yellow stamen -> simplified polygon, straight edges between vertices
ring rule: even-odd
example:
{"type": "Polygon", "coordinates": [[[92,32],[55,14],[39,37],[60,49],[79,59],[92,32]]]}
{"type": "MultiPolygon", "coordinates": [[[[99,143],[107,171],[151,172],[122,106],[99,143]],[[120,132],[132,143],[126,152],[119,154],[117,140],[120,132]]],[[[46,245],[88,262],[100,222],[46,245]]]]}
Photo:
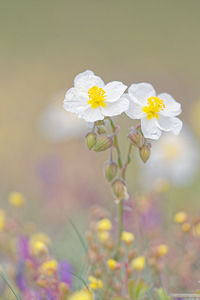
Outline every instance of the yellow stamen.
{"type": "Polygon", "coordinates": [[[155,117],[156,118],[158,119],[158,113],[162,110],[164,110],[165,106],[165,105],[162,99],[160,99],[157,97],[154,96],[147,99],[147,106],[144,106],[142,110],[146,113],[147,113],[147,116],[148,120],[149,120],[155,117]]]}
{"type": "Polygon", "coordinates": [[[105,101],[106,99],[106,92],[101,88],[96,87],[98,86],[94,86],[88,90],[89,99],[88,104],[90,104],[92,109],[96,109],[98,106],[105,107],[106,107],[105,101]]]}

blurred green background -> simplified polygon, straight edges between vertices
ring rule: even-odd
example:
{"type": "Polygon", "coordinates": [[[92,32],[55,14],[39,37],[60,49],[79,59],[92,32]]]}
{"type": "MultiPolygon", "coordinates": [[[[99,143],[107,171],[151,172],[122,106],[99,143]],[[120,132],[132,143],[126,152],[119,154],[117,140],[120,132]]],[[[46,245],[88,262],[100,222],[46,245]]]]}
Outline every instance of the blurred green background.
{"type": "MultiPolygon", "coordinates": [[[[84,140],[65,141],[58,143],[49,143],[38,131],[38,118],[51,101],[52,97],[60,90],[65,91],[72,86],[74,77],[79,73],[89,68],[106,81],[119,80],[128,85],[134,82],[151,82],[158,92],[167,91],[173,95],[176,100],[182,103],[183,110],[182,119],[188,121],[191,104],[199,98],[200,42],[199,36],[200,24],[200,0],[174,0],[143,0],[139,1],[131,0],[72,0],[33,0],[6,1],[0,0],[0,6],[0,77],[1,81],[0,96],[1,105],[0,126],[0,184],[2,207],[6,206],[8,192],[15,190],[24,193],[28,203],[25,209],[27,218],[41,223],[43,227],[56,232],[66,221],[66,213],[76,215],[75,220],[92,203],[97,202],[105,204],[110,198],[108,186],[103,178],[102,165],[107,156],[103,154],[89,153],[84,144],[84,140]]],[[[190,188],[183,191],[186,198],[190,193],[190,188]]]]}

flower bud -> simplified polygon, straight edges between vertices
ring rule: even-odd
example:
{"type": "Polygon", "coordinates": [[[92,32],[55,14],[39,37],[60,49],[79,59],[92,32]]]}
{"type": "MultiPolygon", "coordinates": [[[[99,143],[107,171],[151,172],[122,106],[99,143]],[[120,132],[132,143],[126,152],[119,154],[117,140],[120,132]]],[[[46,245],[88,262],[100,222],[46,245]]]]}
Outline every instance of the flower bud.
{"type": "Polygon", "coordinates": [[[151,144],[149,143],[147,144],[142,146],[139,150],[140,157],[144,163],[148,160],[150,156],[150,152],[151,144]]]}
{"type": "Polygon", "coordinates": [[[114,179],[117,173],[118,166],[116,162],[111,161],[107,161],[105,164],[105,175],[106,179],[110,182],[114,179]]]}
{"type": "Polygon", "coordinates": [[[125,182],[121,179],[116,179],[112,184],[112,190],[114,195],[117,199],[122,200],[127,194],[127,190],[125,182]]]}
{"type": "Polygon", "coordinates": [[[86,143],[89,150],[91,150],[94,146],[96,144],[97,136],[95,133],[90,132],[90,134],[89,132],[86,136],[86,143]]]}
{"type": "Polygon", "coordinates": [[[100,121],[96,121],[95,124],[96,126],[100,126],[105,124],[105,121],[103,120],[98,120],[100,121]]]}
{"type": "Polygon", "coordinates": [[[103,126],[99,126],[98,129],[98,134],[106,134],[107,133],[106,128],[102,125],[103,126]]]}
{"type": "Polygon", "coordinates": [[[167,245],[166,244],[162,244],[158,246],[157,249],[157,256],[161,258],[161,257],[165,256],[168,252],[169,249],[167,245]]]}
{"type": "Polygon", "coordinates": [[[100,277],[102,276],[102,272],[101,269],[96,269],[95,272],[95,276],[99,278],[100,277]]]}
{"type": "Polygon", "coordinates": [[[141,132],[133,127],[132,127],[130,132],[128,136],[132,142],[136,147],[141,148],[144,144],[144,137],[141,132]]]}
{"type": "Polygon", "coordinates": [[[108,259],[107,262],[107,266],[108,266],[110,270],[116,270],[121,268],[121,266],[116,260],[112,259],[108,259]]]}
{"type": "Polygon", "coordinates": [[[94,151],[98,152],[107,150],[107,149],[111,147],[113,143],[112,139],[109,137],[100,137],[96,142],[94,149],[94,151]]]}

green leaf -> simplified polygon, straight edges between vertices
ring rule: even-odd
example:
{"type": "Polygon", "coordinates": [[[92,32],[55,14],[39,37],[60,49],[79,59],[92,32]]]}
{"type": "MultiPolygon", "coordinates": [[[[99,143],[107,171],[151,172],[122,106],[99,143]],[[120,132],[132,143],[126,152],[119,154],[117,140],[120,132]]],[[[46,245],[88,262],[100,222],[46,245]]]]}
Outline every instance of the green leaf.
{"type": "Polygon", "coordinates": [[[144,283],[145,282],[141,280],[136,287],[136,299],[141,299],[149,289],[150,287],[150,286],[144,283]]]}
{"type": "Polygon", "coordinates": [[[134,280],[130,280],[132,281],[129,281],[128,286],[129,296],[130,296],[132,300],[137,300],[142,299],[146,292],[149,290],[150,286],[147,284],[142,280],[140,280],[137,284],[134,280]]]}
{"type": "Polygon", "coordinates": [[[159,298],[159,300],[172,300],[171,296],[168,296],[164,291],[162,288],[158,288],[160,289],[156,289],[156,292],[159,298]]]}

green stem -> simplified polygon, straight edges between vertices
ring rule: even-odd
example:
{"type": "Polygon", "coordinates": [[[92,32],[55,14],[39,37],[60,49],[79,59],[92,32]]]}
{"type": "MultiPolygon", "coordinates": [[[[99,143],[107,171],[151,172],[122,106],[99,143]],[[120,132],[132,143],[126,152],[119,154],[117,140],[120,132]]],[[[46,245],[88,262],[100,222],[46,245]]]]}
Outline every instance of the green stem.
{"type": "Polygon", "coordinates": [[[122,178],[125,179],[126,172],[127,168],[131,161],[130,154],[131,154],[132,146],[134,144],[130,143],[129,146],[127,157],[127,159],[125,163],[121,169],[120,173],[122,178]]]}
{"type": "MultiPolygon", "coordinates": [[[[114,137],[114,139],[113,146],[116,148],[118,156],[118,165],[120,169],[120,174],[123,179],[125,179],[125,176],[127,168],[130,162],[130,156],[132,148],[132,143],[130,143],[127,156],[127,159],[124,165],[122,164],[120,148],[119,147],[117,136],[117,133],[114,137]]],[[[123,230],[123,199],[121,199],[118,204],[118,233],[116,247],[115,258],[117,259],[119,255],[119,250],[121,243],[121,238],[123,230]]],[[[117,128],[111,118],[109,118],[110,124],[113,131],[113,133],[115,133],[117,128]]]]}
{"type": "MultiPolygon", "coordinates": [[[[117,137],[115,134],[113,144],[115,147],[117,151],[118,157],[118,165],[121,170],[122,166],[121,155],[119,146],[117,137]]],[[[116,127],[112,119],[110,118],[109,117],[110,124],[113,131],[114,134],[116,131],[116,127]]]]}
{"type": "Polygon", "coordinates": [[[119,250],[121,243],[121,239],[123,228],[123,200],[120,200],[118,204],[118,234],[117,238],[116,251],[116,259],[119,255],[119,250]]]}
{"type": "MultiPolygon", "coordinates": [[[[116,250],[116,257],[118,256],[118,252],[121,244],[121,239],[123,228],[123,199],[119,201],[118,208],[118,234],[116,250]]],[[[130,143],[127,156],[127,159],[125,163],[121,168],[120,173],[122,178],[125,179],[125,178],[127,167],[131,161],[130,156],[132,148],[132,143],[130,143]]]]}
{"type": "MultiPolygon", "coordinates": [[[[118,258],[120,245],[121,245],[121,237],[123,229],[123,200],[120,200],[118,204],[118,233],[116,246],[116,250],[115,255],[116,259],[118,258]]],[[[114,138],[113,146],[116,148],[118,157],[118,165],[121,170],[123,166],[121,158],[121,154],[118,142],[117,135],[115,135],[114,138]]],[[[116,127],[112,119],[110,118],[109,117],[110,124],[113,131],[114,134],[116,131],[116,127]]]]}

